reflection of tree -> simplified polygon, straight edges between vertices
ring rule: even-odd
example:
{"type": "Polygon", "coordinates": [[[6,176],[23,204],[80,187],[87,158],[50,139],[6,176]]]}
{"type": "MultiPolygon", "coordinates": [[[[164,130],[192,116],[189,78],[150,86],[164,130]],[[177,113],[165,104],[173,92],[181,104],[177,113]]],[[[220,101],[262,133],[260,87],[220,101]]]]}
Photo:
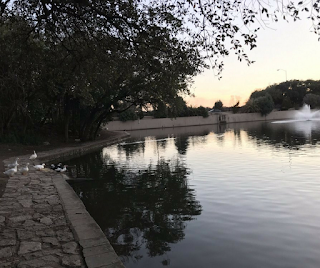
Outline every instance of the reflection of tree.
{"type": "Polygon", "coordinates": [[[206,136],[211,132],[207,130],[206,130],[196,135],[189,135],[191,134],[185,135],[179,135],[175,140],[175,145],[179,154],[184,155],[185,155],[190,144],[194,145],[200,143],[205,143],[207,139],[206,140],[206,136]]]}
{"type": "MultiPolygon", "coordinates": [[[[77,183],[72,184],[77,193],[82,192],[83,200],[88,210],[98,223],[109,239],[118,254],[124,258],[128,258],[132,260],[138,259],[142,257],[144,248],[149,256],[158,256],[170,251],[170,244],[176,243],[184,238],[185,222],[193,220],[195,215],[201,215],[201,206],[195,198],[194,190],[189,187],[187,183],[188,170],[178,161],[173,163],[160,159],[155,167],[151,165],[146,170],[142,170],[137,174],[132,173],[110,166],[104,170],[103,177],[108,179],[77,183]]],[[[85,173],[89,176],[95,172],[88,164],[81,161],[77,166],[82,166],[82,169],[87,169],[85,173]]]]}
{"type": "Polygon", "coordinates": [[[182,136],[182,135],[180,136],[175,139],[175,145],[179,154],[184,155],[185,155],[189,145],[189,136],[187,135],[182,136]]]}
{"type": "Polygon", "coordinates": [[[126,155],[127,158],[138,152],[142,152],[142,154],[145,150],[145,143],[143,142],[133,142],[127,145],[120,145],[120,143],[117,147],[119,152],[124,151],[126,155]]]}

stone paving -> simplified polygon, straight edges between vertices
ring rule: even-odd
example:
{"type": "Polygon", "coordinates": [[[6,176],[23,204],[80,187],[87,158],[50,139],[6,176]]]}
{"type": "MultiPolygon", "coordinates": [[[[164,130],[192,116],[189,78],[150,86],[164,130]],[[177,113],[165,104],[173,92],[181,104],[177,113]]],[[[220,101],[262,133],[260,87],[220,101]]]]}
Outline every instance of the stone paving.
{"type": "MultiPolygon", "coordinates": [[[[80,268],[125,268],[102,231],[86,210],[84,205],[67,182],[64,174],[57,173],[49,169],[36,171],[30,163],[28,175],[23,175],[18,173],[9,179],[4,193],[0,200],[0,267],[32,268],[38,267],[49,268],[69,267],[80,268]]],[[[68,148],[41,154],[42,160],[68,153],[68,148]]],[[[85,149],[79,147],[78,150],[86,150],[93,149],[95,145],[100,147],[102,142],[88,145],[85,149]]],[[[19,162],[21,166],[30,161],[27,156],[21,156],[19,162]]],[[[14,158],[5,160],[4,165],[13,162],[14,158]]],[[[75,148],[71,148],[71,154],[77,153],[75,148]]],[[[39,159],[35,164],[41,163],[39,159]]]]}
{"type": "Polygon", "coordinates": [[[6,189],[0,201],[0,267],[16,267],[20,268],[39,267],[86,267],[79,245],[74,236],[68,222],[60,199],[57,190],[54,185],[53,180],[58,176],[52,172],[47,172],[31,170],[28,175],[24,176],[20,175],[14,176],[9,179],[6,189]]]}

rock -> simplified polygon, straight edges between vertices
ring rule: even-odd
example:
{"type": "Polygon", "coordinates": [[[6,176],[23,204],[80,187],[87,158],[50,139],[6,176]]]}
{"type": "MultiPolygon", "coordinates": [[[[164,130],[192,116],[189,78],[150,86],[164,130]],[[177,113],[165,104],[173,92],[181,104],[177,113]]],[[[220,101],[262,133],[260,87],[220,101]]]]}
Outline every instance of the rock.
{"type": "Polygon", "coordinates": [[[17,231],[18,239],[23,240],[29,240],[34,237],[35,237],[35,233],[34,231],[18,230],[17,231]]]}
{"type": "Polygon", "coordinates": [[[2,259],[10,257],[13,255],[13,251],[11,247],[4,247],[6,248],[1,248],[0,251],[0,259],[2,259]]]}
{"type": "Polygon", "coordinates": [[[16,245],[16,240],[12,239],[1,239],[0,242],[0,246],[12,246],[16,245]]]}
{"type": "Polygon", "coordinates": [[[36,231],[36,235],[42,237],[51,237],[55,235],[55,234],[54,230],[50,229],[44,229],[42,230],[36,231]]]}
{"type": "Polygon", "coordinates": [[[80,257],[78,256],[74,256],[75,255],[71,256],[66,256],[62,258],[62,265],[66,266],[67,267],[73,268],[80,267],[82,266],[80,257]]]}
{"type": "Polygon", "coordinates": [[[78,246],[76,242],[69,242],[63,245],[62,246],[63,252],[71,254],[77,254],[77,250],[78,246]]]}
{"type": "Polygon", "coordinates": [[[46,224],[47,225],[51,225],[53,223],[51,219],[47,217],[42,218],[40,219],[40,223],[46,224]]]}
{"type": "Polygon", "coordinates": [[[22,216],[18,216],[9,218],[10,221],[15,222],[20,222],[28,220],[32,218],[32,216],[30,215],[20,215],[22,216]]]}
{"type": "Polygon", "coordinates": [[[41,250],[41,243],[39,242],[28,242],[24,241],[22,242],[21,242],[19,250],[18,255],[22,255],[28,253],[37,251],[41,250]]]}
{"type": "Polygon", "coordinates": [[[18,202],[25,208],[30,208],[32,204],[32,200],[31,199],[28,199],[24,200],[19,200],[18,202]]]}
{"type": "Polygon", "coordinates": [[[58,240],[54,237],[43,237],[42,239],[43,243],[47,243],[52,245],[53,246],[60,246],[60,244],[58,240]]]}
{"type": "Polygon", "coordinates": [[[62,230],[59,230],[55,233],[57,233],[58,240],[64,242],[68,242],[74,240],[74,238],[72,232],[66,229],[62,230]]]}
{"type": "Polygon", "coordinates": [[[17,268],[39,268],[48,267],[47,265],[46,267],[46,262],[43,260],[39,259],[35,259],[33,260],[29,260],[20,262],[17,266],[17,268]]]}

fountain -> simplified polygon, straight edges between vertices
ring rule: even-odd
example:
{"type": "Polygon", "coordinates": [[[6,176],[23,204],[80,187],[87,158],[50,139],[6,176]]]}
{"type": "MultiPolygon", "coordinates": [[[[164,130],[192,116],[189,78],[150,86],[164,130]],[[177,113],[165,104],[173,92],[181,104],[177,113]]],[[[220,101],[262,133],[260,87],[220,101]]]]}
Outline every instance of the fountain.
{"type": "Polygon", "coordinates": [[[305,121],[320,121],[319,113],[320,111],[318,110],[313,111],[310,109],[310,105],[306,104],[304,104],[302,108],[298,111],[295,111],[294,118],[295,119],[287,120],[283,120],[271,122],[274,123],[289,123],[305,121]]]}
{"type": "Polygon", "coordinates": [[[304,104],[302,108],[298,111],[295,111],[294,118],[294,119],[289,120],[285,120],[275,121],[271,123],[283,124],[287,124],[287,127],[298,133],[300,133],[307,138],[311,139],[311,134],[313,130],[315,130],[319,129],[320,118],[319,115],[320,115],[319,110],[314,110],[313,112],[310,108],[310,105],[306,104],[304,104]]]}
{"type": "Polygon", "coordinates": [[[306,104],[304,104],[302,108],[298,111],[296,113],[295,118],[300,121],[302,120],[303,122],[304,120],[309,121],[315,119],[319,120],[319,118],[317,118],[319,111],[320,110],[312,111],[311,112],[310,105],[306,104]]]}

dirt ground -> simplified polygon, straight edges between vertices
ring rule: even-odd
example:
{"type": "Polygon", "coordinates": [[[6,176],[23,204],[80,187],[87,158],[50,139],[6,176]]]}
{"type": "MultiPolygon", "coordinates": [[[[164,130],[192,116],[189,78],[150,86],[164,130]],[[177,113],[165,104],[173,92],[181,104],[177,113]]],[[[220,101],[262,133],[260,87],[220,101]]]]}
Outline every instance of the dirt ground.
{"type": "MultiPolygon", "coordinates": [[[[59,148],[60,147],[64,147],[79,146],[79,142],[71,141],[67,143],[55,138],[50,137],[50,139],[48,139],[49,145],[38,145],[34,146],[14,144],[0,144],[0,197],[1,197],[5,189],[8,179],[8,177],[4,174],[5,168],[3,162],[5,159],[16,156],[32,154],[34,150],[37,152],[46,151],[59,148]]],[[[101,131],[100,136],[96,139],[99,140],[107,139],[116,135],[116,132],[106,131],[101,131]]]]}

